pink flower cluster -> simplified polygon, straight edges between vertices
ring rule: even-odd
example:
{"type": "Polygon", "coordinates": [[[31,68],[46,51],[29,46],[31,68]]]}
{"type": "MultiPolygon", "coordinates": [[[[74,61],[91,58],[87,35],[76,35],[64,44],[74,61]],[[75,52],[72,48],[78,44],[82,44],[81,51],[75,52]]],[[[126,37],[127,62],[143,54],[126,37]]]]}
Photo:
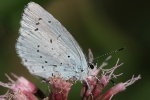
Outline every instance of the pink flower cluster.
{"type": "Polygon", "coordinates": [[[81,94],[82,100],[111,100],[112,97],[116,94],[125,90],[127,86],[128,86],[134,83],[135,81],[140,79],[141,78],[140,75],[136,77],[133,76],[131,79],[123,83],[122,82],[115,85],[106,92],[102,94],[101,93],[102,91],[111,80],[112,82],[112,78],[116,78],[121,75],[124,73],[122,73],[118,75],[113,74],[116,69],[120,66],[122,65],[122,63],[118,65],[119,59],[118,60],[115,66],[110,69],[102,69],[106,64],[106,62],[105,62],[101,65],[99,69],[96,69],[96,73],[92,73],[96,75],[97,75],[100,70],[102,70],[103,73],[100,75],[99,75],[95,78],[90,76],[87,78],[87,82],[83,82],[82,91],[81,89],[81,94]]]}
{"type": "Polygon", "coordinates": [[[37,100],[37,99],[34,95],[35,92],[36,94],[37,90],[37,89],[34,84],[29,81],[23,77],[19,77],[12,73],[12,76],[17,79],[17,81],[13,81],[7,74],[5,74],[8,79],[8,80],[11,82],[7,83],[0,82],[0,85],[9,89],[5,95],[0,96],[0,100],[8,100],[13,98],[15,100],[37,100]]]}
{"type": "MultiPolygon", "coordinates": [[[[6,94],[0,96],[0,100],[7,100],[11,99],[18,100],[38,100],[39,98],[45,100],[67,100],[72,84],[73,85],[72,83],[68,81],[62,80],[60,76],[55,77],[57,76],[50,77],[50,81],[48,82],[50,86],[50,92],[49,96],[45,97],[43,97],[43,93],[32,83],[23,77],[19,77],[14,74],[12,74],[13,77],[17,79],[17,81],[12,80],[7,74],[5,74],[8,79],[11,82],[7,83],[0,82],[0,85],[4,87],[8,88],[8,90],[6,93],[6,94]]],[[[106,92],[102,94],[103,89],[105,88],[110,81],[112,81],[113,78],[117,78],[119,76],[123,74],[124,73],[121,73],[117,75],[114,74],[114,71],[124,63],[119,64],[119,58],[117,61],[116,65],[113,67],[109,69],[105,69],[103,68],[107,65],[107,61],[112,57],[110,55],[101,65],[99,68],[95,69],[92,73],[93,74],[87,77],[87,78],[82,84],[81,94],[80,95],[82,100],[111,100],[112,97],[116,94],[125,90],[127,86],[132,85],[133,83],[141,78],[140,75],[136,77],[133,76],[131,79],[123,83],[121,82],[117,84],[116,84],[107,91],[106,92]],[[103,74],[99,75],[100,71],[103,74]]],[[[91,51],[89,49],[89,62],[93,62],[93,55],[91,51]]]]}

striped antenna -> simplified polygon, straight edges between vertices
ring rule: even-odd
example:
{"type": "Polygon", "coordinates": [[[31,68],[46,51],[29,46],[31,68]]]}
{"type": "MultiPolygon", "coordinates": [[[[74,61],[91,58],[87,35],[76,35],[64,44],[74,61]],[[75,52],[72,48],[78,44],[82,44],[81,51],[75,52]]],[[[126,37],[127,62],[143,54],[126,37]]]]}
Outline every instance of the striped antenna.
{"type": "Polygon", "coordinates": [[[125,47],[123,47],[117,50],[115,50],[113,51],[100,56],[97,57],[93,60],[97,59],[101,58],[101,57],[109,55],[113,53],[115,53],[121,51],[125,49],[125,47]]]}

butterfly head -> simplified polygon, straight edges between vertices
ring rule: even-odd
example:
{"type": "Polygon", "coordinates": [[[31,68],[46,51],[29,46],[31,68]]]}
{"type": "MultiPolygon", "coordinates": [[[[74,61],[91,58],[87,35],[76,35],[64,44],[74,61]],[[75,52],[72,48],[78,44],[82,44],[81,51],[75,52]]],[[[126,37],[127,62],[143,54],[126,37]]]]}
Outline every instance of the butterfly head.
{"type": "Polygon", "coordinates": [[[78,79],[79,78],[80,81],[85,80],[87,77],[92,76],[93,76],[93,74],[97,68],[97,63],[88,63],[87,67],[88,65],[88,67],[85,68],[87,69],[81,70],[81,74],[80,72],[78,79]]]}
{"type": "Polygon", "coordinates": [[[96,68],[97,64],[98,63],[88,63],[88,66],[89,70],[94,70],[96,68]]]}

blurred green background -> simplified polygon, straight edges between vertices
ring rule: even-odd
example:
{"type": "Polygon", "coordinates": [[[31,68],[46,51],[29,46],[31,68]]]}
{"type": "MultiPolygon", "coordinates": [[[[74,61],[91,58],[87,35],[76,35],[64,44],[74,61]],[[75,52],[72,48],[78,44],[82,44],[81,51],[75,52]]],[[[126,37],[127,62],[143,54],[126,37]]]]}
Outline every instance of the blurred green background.
{"type": "MultiPolygon", "coordinates": [[[[122,72],[125,74],[113,80],[117,83],[120,82],[124,82],[131,78],[133,74],[136,76],[141,73],[142,79],[138,81],[133,85],[127,88],[126,91],[120,93],[114,96],[112,100],[149,100],[150,96],[150,68],[149,64],[150,60],[150,1],[132,0],[31,0],[33,1],[39,4],[43,7],[49,12],[64,25],[79,43],[86,55],[87,55],[87,49],[91,48],[95,57],[96,57],[120,48],[122,47],[126,47],[126,50],[119,52],[113,54],[113,58],[109,62],[108,68],[112,67],[116,62],[118,57],[120,58],[120,62],[124,62],[124,65],[119,68],[115,73],[118,74],[122,72]]],[[[20,24],[21,15],[23,11],[24,7],[30,0],[0,0],[0,81],[4,82],[8,82],[8,81],[4,74],[6,73],[10,75],[11,71],[12,72],[20,76],[24,76],[32,82],[44,92],[47,93],[47,85],[41,82],[41,80],[32,76],[23,65],[20,64],[20,60],[16,53],[15,48],[16,39],[17,39],[19,35],[18,31],[20,24]]],[[[73,86],[69,95],[69,100],[78,100],[79,98],[81,85],[79,81],[78,83],[73,86]]],[[[4,94],[7,89],[0,87],[0,95],[4,94]]],[[[107,56],[99,59],[99,65],[107,56]]],[[[114,86],[111,82],[109,86],[114,86]]]]}

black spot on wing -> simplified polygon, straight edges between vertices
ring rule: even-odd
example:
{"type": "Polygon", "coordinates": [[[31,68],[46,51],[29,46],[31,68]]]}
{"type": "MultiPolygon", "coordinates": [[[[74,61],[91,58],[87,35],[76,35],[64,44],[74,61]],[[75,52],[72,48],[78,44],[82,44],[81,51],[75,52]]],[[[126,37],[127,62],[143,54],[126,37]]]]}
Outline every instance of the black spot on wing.
{"type": "Polygon", "coordinates": [[[52,43],[52,39],[50,39],[50,43],[52,43]]]}
{"type": "Polygon", "coordinates": [[[39,25],[41,23],[37,22],[36,25],[39,25]]]}
{"type": "Polygon", "coordinates": [[[40,20],[42,20],[42,18],[37,19],[40,20]]]}
{"type": "Polygon", "coordinates": [[[43,71],[47,71],[44,69],[44,66],[42,66],[43,71]]]}
{"type": "Polygon", "coordinates": [[[57,65],[52,65],[55,67],[57,67],[57,65]]]}
{"type": "Polygon", "coordinates": [[[33,31],[38,31],[38,28],[37,28],[33,31]]]}
{"type": "Polygon", "coordinates": [[[60,35],[58,35],[57,40],[62,36],[60,35]]]}

